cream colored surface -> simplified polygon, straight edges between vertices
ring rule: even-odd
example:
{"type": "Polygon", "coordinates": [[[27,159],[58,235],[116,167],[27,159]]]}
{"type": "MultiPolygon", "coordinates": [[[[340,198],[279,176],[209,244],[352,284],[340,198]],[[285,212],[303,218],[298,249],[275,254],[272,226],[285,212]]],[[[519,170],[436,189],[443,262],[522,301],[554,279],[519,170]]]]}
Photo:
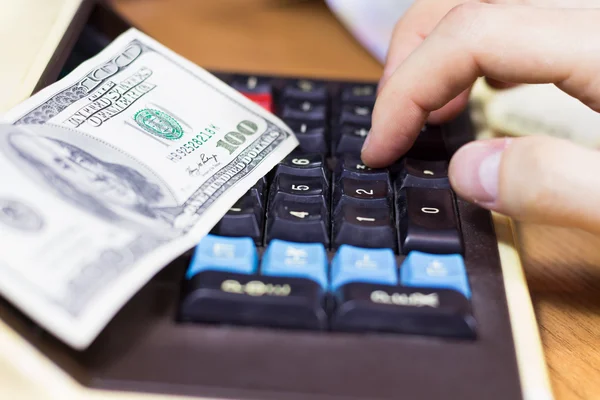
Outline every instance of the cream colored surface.
{"type": "Polygon", "coordinates": [[[554,398],[549,380],[537,324],[526,281],[514,236],[514,230],[511,220],[494,212],[493,218],[501,261],[506,294],[517,355],[517,359],[521,380],[524,400],[550,400],[554,398]]]}
{"type": "Polygon", "coordinates": [[[0,0],[0,53],[2,57],[0,61],[0,115],[19,102],[25,99],[31,94],[80,4],[83,0],[0,0]]]}
{"type": "Polygon", "coordinates": [[[547,135],[567,139],[586,147],[600,148],[600,135],[598,131],[600,124],[600,113],[595,112],[580,101],[568,95],[553,85],[540,84],[542,85],[524,85],[505,91],[499,91],[487,96],[487,100],[484,111],[490,128],[502,133],[515,136],[547,135]]]}

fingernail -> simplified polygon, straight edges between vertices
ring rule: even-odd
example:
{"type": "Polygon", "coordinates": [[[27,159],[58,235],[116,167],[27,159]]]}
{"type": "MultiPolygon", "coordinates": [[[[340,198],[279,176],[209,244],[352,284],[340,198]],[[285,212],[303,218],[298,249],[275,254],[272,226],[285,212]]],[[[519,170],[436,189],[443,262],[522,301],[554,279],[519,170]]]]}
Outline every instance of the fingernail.
{"type": "Polygon", "coordinates": [[[452,183],[456,192],[462,197],[476,203],[486,205],[492,205],[497,201],[499,194],[499,182],[500,166],[503,152],[510,142],[510,138],[503,140],[494,140],[475,142],[465,146],[458,151],[453,158],[450,174],[452,183]]]}
{"type": "Polygon", "coordinates": [[[364,142],[361,150],[361,154],[364,153],[367,149],[370,141],[371,135],[371,131],[369,131],[364,142]]]}
{"type": "Polygon", "coordinates": [[[490,201],[495,201],[498,196],[499,168],[502,155],[501,151],[490,154],[485,158],[484,158],[479,167],[479,179],[486,196],[481,197],[489,197],[490,201]]]}

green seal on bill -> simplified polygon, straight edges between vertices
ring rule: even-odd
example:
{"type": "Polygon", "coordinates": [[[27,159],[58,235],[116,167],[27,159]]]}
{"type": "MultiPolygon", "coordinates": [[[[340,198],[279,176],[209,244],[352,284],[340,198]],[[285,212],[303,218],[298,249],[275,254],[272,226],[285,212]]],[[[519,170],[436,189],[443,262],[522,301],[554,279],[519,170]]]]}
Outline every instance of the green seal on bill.
{"type": "Polygon", "coordinates": [[[161,111],[154,109],[143,109],[134,114],[134,119],[139,126],[146,131],[154,135],[167,140],[175,140],[180,139],[183,135],[183,130],[180,124],[171,116],[161,111]]]}

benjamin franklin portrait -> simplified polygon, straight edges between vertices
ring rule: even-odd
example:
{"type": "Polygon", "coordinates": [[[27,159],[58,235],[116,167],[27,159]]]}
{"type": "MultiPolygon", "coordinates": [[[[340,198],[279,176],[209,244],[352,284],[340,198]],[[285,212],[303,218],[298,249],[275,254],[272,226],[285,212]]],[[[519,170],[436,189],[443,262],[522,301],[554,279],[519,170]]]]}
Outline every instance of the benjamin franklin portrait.
{"type": "Polygon", "coordinates": [[[165,206],[166,197],[171,196],[164,187],[149,178],[148,174],[144,175],[139,170],[110,159],[110,152],[103,154],[101,146],[94,146],[94,154],[78,146],[55,137],[31,134],[25,130],[13,129],[4,138],[1,151],[10,153],[11,158],[19,160],[26,168],[29,175],[37,182],[41,182],[62,199],[108,222],[140,229],[154,228],[161,229],[172,227],[174,218],[181,212],[180,207],[165,206]]]}

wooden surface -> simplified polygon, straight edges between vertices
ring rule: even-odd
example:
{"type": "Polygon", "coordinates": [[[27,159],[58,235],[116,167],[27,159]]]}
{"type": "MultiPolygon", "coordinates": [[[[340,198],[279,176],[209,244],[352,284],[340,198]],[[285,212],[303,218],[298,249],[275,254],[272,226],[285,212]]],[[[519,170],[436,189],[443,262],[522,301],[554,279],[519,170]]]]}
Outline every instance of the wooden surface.
{"type": "MultiPolygon", "coordinates": [[[[378,80],[382,69],[381,65],[359,46],[320,1],[282,0],[113,0],[116,9],[136,26],[187,58],[205,68],[267,73],[378,80]]],[[[584,232],[537,226],[519,226],[519,237],[525,269],[539,323],[551,380],[557,400],[586,399],[600,399],[600,239],[584,232]]]]}

